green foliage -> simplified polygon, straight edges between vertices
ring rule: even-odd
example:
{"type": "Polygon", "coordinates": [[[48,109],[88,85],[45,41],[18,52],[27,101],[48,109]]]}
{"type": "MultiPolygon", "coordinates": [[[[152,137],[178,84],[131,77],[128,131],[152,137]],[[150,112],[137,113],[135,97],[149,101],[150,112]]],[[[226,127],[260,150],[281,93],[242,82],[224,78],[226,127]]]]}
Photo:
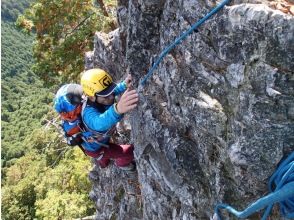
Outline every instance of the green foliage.
{"type": "Polygon", "coordinates": [[[100,7],[95,7],[92,0],[56,0],[52,1],[42,0],[38,0],[25,12],[24,16],[20,16],[17,21],[17,24],[28,32],[36,32],[36,43],[34,46],[34,56],[36,60],[34,67],[34,71],[43,79],[52,84],[58,82],[60,75],[64,81],[79,81],[79,74],[84,70],[84,53],[92,49],[94,33],[97,31],[109,31],[115,28],[113,16],[109,13],[115,6],[114,1],[98,1],[104,4],[100,7]]]}
{"type": "MultiPolygon", "coordinates": [[[[92,215],[94,211],[93,205],[89,200],[87,195],[90,187],[90,183],[87,177],[90,167],[89,161],[78,148],[67,152],[63,158],[56,163],[56,166],[48,166],[47,161],[46,154],[40,154],[34,150],[17,160],[14,165],[8,168],[2,193],[2,219],[8,219],[71,219],[86,215],[92,215]]],[[[43,137],[44,145],[51,141],[49,137],[43,137]]]]}
{"type": "Polygon", "coordinates": [[[36,216],[40,218],[41,219],[64,219],[77,218],[86,214],[86,207],[85,205],[86,195],[81,194],[73,192],[74,193],[62,192],[55,189],[51,189],[47,194],[46,198],[43,200],[38,200],[36,203],[37,211],[36,216]]]}
{"type": "Polygon", "coordinates": [[[44,89],[43,83],[36,77],[34,73],[30,71],[30,67],[32,64],[31,46],[32,42],[32,37],[27,36],[16,29],[12,23],[2,23],[2,51],[1,64],[2,79],[1,83],[2,91],[1,101],[2,105],[1,117],[2,125],[2,131],[1,142],[2,146],[1,150],[3,159],[2,164],[12,159],[22,156],[27,148],[24,144],[24,139],[35,129],[41,127],[41,119],[51,108],[49,104],[52,102],[53,97],[53,93],[49,92],[48,89],[44,89]]]}
{"type": "Polygon", "coordinates": [[[1,14],[3,19],[1,23],[2,27],[1,40],[2,51],[1,64],[2,77],[1,86],[2,93],[1,100],[2,106],[1,117],[2,127],[1,144],[2,180],[1,184],[2,188],[2,219],[10,220],[19,219],[71,219],[93,214],[95,210],[88,196],[90,184],[87,176],[90,168],[89,158],[85,157],[79,148],[71,149],[62,142],[62,136],[58,131],[56,123],[57,115],[52,108],[53,91],[57,90],[58,84],[53,85],[57,88],[48,89],[48,84],[44,84],[31,69],[31,65],[42,78],[52,82],[70,79],[68,82],[76,79],[83,68],[84,62],[84,52],[90,49],[93,41],[94,31],[104,30],[108,31],[114,28],[113,16],[108,15],[115,5],[112,1],[104,1],[106,7],[97,8],[93,6],[90,0],[86,1],[76,0],[72,1],[66,0],[55,0],[51,1],[37,0],[25,14],[18,19],[18,25],[24,27],[31,35],[24,34],[18,30],[12,22],[24,9],[33,0],[3,0],[1,14]]]}
{"type": "Polygon", "coordinates": [[[52,102],[53,94],[42,88],[35,85],[31,87],[24,83],[26,74],[23,76],[18,76],[11,78],[3,79],[2,82],[2,135],[2,158],[6,161],[21,156],[26,148],[24,141],[27,136],[31,134],[33,130],[41,126],[41,119],[51,108],[48,104],[52,102]],[[32,113],[32,109],[34,109],[33,115],[32,113]]]}
{"type": "MultiPolygon", "coordinates": [[[[17,30],[14,23],[1,21],[2,32],[1,35],[1,66],[2,80],[8,77],[12,77],[25,72],[29,71],[33,62],[32,52],[33,36],[26,35],[17,30]]],[[[35,76],[34,77],[31,72],[28,76],[27,81],[34,80],[35,76]]]]}
{"type": "Polygon", "coordinates": [[[37,155],[33,154],[29,154],[24,157],[21,157],[12,167],[8,168],[7,175],[3,189],[2,194],[2,217],[5,219],[30,219],[30,216],[34,216],[34,205],[36,198],[36,194],[34,188],[34,180],[38,178],[39,170],[44,169],[44,164],[41,159],[37,155]]]}
{"type": "Polygon", "coordinates": [[[7,21],[16,21],[17,17],[22,14],[25,9],[29,7],[29,5],[34,1],[32,0],[20,0],[22,1],[16,0],[2,0],[1,5],[1,16],[2,20],[7,21]]]}
{"type": "Polygon", "coordinates": [[[92,202],[88,198],[88,193],[90,188],[90,184],[87,176],[90,169],[90,164],[88,158],[85,157],[79,149],[75,148],[75,150],[67,152],[64,157],[55,168],[47,171],[46,175],[52,178],[43,178],[36,188],[38,195],[38,199],[36,202],[36,216],[41,219],[64,219],[77,218],[81,216],[89,215],[93,214],[94,211],[92,202]]]}

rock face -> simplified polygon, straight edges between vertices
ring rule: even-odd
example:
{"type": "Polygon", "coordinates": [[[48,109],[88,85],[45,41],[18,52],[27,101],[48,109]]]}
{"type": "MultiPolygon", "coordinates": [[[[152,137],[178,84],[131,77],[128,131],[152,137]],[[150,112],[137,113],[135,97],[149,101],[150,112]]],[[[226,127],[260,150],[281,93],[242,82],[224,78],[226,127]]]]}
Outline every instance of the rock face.
{"type": "MultiPolygon", "coordinates": [[[[269,8],[266,1],[244,0],[233,1],[190,35],[166,56],[144,86],[139,84],[162,50],[171,43],[194,23],[205,15],[215,6],[215,2],[207,0],[128,0],[118,0],[118,29],[108,34],[96,33],[94,51],[86,54],[86,68],[99,67],[106,69],[118,80],[131,73],[140,93],[140,103],[137,109],[130,114],[130,127],[127,123],[120,125],[122,129],[131,127],[129,142],[134,143],[138,174],[131,177],[114,167],[101,170],[96,166],[90,176],[94,183],[91,195],[96,204],[97,210],[96,219],[209,219],[213,214],[213,209],[217,203],[228,203],[240,210],[267,193],[267,181],[282,158],[294,149],[294,17],[269,8]]],[[[280,219],[278,211],[273,219],[280,219]]],[[[258,214],[249,218],[259,219],[258,214]]]]}

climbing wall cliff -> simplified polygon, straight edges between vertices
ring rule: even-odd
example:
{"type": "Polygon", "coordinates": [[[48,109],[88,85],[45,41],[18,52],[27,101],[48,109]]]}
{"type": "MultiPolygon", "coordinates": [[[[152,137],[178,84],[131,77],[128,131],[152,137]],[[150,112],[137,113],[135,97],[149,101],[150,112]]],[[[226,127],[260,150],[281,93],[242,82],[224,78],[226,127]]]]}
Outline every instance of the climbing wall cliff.
{"type": "MultiPolygon", "coordinates": [[[[138,174],[126,174],[114,167],[104,169],[94,168],[89,175],[94,184],[90,195],[97,207],[96,219],[210,219],[216,204],[222,202],[231,204],[240,210],[267,193],[267,181],[282,158],[294,150],[294,16],[269,8],[267,1],[243,0],[232,1],[203,25],[191,34],[167,55],[144,86],[139,84],[163,49],[175,40],[178,36],[206,14],[217,4],[213,1],[205,0],[119,0],[117,9],[119,28],[108,34],[96,33],[93,51],[86,53],[86,68],[99,67],[108,70],[118,82],[131,72],[134,79],[134,86],[140,93],[140,102],[138,108],[130,114],[126,115],[126,121],[119,125],[117,139],[134,144],[138,174]]],[[[260,214],[255,214],[249,219],[260,219],[260,214]]],[[[274,211],[275,219],[280,219],[278,211],[274,211]]],[[[229,219],[235,218],[230,214],[229,219]]]]}

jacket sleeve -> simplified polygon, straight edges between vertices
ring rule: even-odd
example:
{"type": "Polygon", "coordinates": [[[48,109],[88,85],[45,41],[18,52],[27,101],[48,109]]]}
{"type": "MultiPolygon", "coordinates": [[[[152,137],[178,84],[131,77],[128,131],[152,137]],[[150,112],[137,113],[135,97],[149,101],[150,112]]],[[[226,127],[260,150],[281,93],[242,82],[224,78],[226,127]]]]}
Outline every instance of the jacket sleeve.
{"type": "Polygon", "coordinates": [[[115,96],[120,94],[124,92],[125,90],[126,92],[127,87],[125,81],[123,81],[118,84],[117,85],[115,89],[114,88],[114,92],[115,96]]]}
{"type": "Polygon", "coordinates": [[[118,114],[114,109],[114,105],[112,105],[103,113],[101,113],[96,109],[94,107],[88,106],[84,109],[83,114],[83,120],[86,125],[91,129],[100,132],[105,132],[111,128],[113,126],[122,119],[123,115],[118,114]]]}

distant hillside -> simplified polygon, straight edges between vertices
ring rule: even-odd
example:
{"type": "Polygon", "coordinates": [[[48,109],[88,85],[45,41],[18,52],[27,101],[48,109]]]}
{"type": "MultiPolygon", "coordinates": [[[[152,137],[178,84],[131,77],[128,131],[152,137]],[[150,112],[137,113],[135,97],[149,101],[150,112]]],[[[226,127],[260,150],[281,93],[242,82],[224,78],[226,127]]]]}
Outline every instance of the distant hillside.
{"type": "Polygon", "coordinates": [[[1,171],[1,219],[9,220],[22,219],[71,219],[94,214],[93,204],[88,197],[90,185],[87,175],[91,166],[89,159],[85,157],[79,149],[74,149],[64,144],[55,126],[50,126],[49,122],[57,117],[52,108],[53,93],[55,89],[44,84],[37,75],[30,70],[34,62],[32,51],[35,36],[25,34],[15,27],[15,20],[32,1],[24,0],[3,0],[1,13],[2,19],[1,24],[2,28],[1,35],[1,109],[1,131],[1,171]]]}
{"type": "MultiPolygon", "coordinates": [[[[2,21],[1,24],[2,28],[1,43],[2,52],[1,59],[1,67],[2,79],[4,78],[16,76],[17,74],[21,74],[25,72],[30,72],[30,76],[33,76],[30,70],[31,65],[33,64],[32,49],[33,40],[33,36],[28,35],[23,33],[16,28],[14,22],[6,22],[2,21]]],[[[29,79],[28,78],[28,82],[31,83],[29,79]]]]}
{"type": "Polygon", "coordinates": [[[2,163],[5,167],[7,161],[22,156],[26,147],[23,143],[24,139],[35,129],[41,127],[41,119],[50,109],[49,103],[52,101],[53,95],[49,93],[47,89],[44,89],[43,82],[30,70],[33,63],[32,51],[34,36],[26,34],[17,29],[14,22],[17,18],[30,4],[33,0],[21,0],[23,1],[8,0],[2,1],[1,13],[2,19],[1,24],[2,28],[1,35],[1,48],[2,52],[1,59],[1,90],[2,94],[1,98],[2,108],[1,116],[2,128],[1,145],[2,143],[2,163]]]}
{"type": "Polygon", "coordinates": [[[25,146],[23,146],[23,141],[26,136],[31,133],[34,128],[41,127],[41,118],[49,111],[50,107],[48,104],[52,101],[53,95],[49,93],[47,89],[43,88],[42,81],[29,69],[33,62],[31,51],[33,40],[33,36],[28,36],[17,30],[12,22],[2,22],[2,46],[1,66],[2,78],[1,84],[2,90],[2,94],[1,98],[2,104],[2,111],[1,115],[2,127],[2,159],[6,161],[16,157],[20,157],[24,152],[25,146]]]}
{"type": "Polygon", "coordinates": [[[2,20],[7,21],[15,21],[20,14],[22,14],[25,9],[29,7],[29,5],[34,1],[32,0],[23,0],[19,1],[13,0],[2,0],[1,5],[1,16],[2,20]]]}

